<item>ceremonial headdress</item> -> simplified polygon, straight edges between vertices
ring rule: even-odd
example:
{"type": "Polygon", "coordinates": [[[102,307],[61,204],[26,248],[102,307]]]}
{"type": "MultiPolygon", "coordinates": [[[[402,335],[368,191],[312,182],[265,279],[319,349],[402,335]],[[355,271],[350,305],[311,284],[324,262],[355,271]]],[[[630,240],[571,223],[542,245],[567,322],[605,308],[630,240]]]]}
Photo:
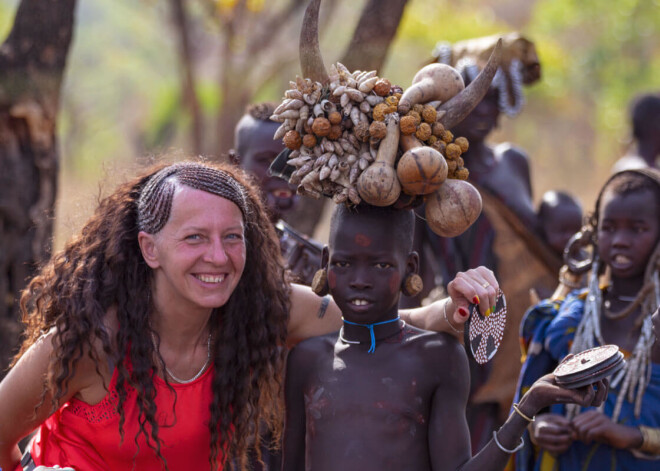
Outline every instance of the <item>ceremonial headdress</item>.
{"type": "Polygon", "coordinates": [[[451,65],[461,72],[466,82],[472,81],[484,67],[498,40],[502,39],[502,55],[497,72],[490,86],[499,92],[499,107],[500,111],[510,116],[515,116],[520,112],[525,101],[522,85],[529,85],[539,80],[541,76],[541,67],[534,43],[517,32],[513,32],[505,35],[499,35],[477,38],[451,43],[442,41],[437,43],[432,54],[437,62],[451,65]]]}

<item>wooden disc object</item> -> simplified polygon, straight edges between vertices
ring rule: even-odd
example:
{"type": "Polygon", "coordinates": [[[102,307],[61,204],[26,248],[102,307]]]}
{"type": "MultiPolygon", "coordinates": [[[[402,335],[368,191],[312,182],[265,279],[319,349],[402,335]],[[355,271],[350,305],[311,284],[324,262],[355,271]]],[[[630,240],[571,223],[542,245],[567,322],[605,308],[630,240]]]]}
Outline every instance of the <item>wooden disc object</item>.
{"type": "Polygon", "coordinates": [[[486,363],[493,358],[499,347],[505,330],[507,315],[507,311],[506,300],[502,291],[499,290],[494,311],[489,316],[485,316],[478,310],[478,305],[472,304],[469,307],[470,315],[465,325],[465,333],[466,341],[470,346],[471,353],[476,361],[480,364],[486,363]]]}
{"type": "Polygon", "coordinates": [[[606,345],[582,351],[566,359],[559,364],[554,371],[557,384],[570,389],[582,387],[594,383],[615,373],[621,369],[624,365],[623,355],[619,350],[618,346],[614,345],[606,345]]]}

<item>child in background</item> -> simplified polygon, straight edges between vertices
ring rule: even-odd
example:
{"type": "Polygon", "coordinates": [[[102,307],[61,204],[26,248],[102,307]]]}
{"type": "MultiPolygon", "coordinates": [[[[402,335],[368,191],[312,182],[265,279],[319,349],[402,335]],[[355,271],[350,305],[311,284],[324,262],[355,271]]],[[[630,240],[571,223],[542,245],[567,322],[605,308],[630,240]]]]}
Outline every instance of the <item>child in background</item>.
{"type": "MultiPolygon", "coordinates": [[[[362,205],[352,209],[339,205],[332,216],[329,247],[324,248],[323,257],[327,288],[342,312],[344,324],[339,332],[301,342],[289,354],[285,390],[286,410],[283,471],[299,471],[303,469],[376,471],[413,469],[417,471],[449,469],[502,470],[510,454],[520,446],[521,434],[535,413],[555,401],[599,405],[608,391],[605,383],[568,391],[557,386],[552,375],[539,379],[521,400],[512,414],[478,455],[472,458],[465,410],[469,389],[469,371],[465,350],[455,338],[410,327],[399,319],[398,306],[400,291],[407,291],[418,269],[418,255],[412,251],[413,212],[362,205]]],[[[494,278],[473,279],[460,275],[447,286],[452,299],[459,286],[469,282],[476,296],[489,298],[489,306],[495,305],[495,298],[485,288],[496,283],[494,278]]]]}
{"type": "Polygon", "coordinates": [[[571,237],[580,230],[582,223],[582,208],[579,202],[572,196],[567,193],[560,191],[547,191],[543,196],[537,212],[541,237],[556,254],[561,257],[565,247],[571,237]]]}
{"type": "Polygon", "coordinates": [[[567,354],[602,344],[617,344],[627,357],[625,369],[612,378],[610,391],[602,411],[594,408],[583,410],[567,407],[553,407],[550,413],[539,416],[530,429],[533,442],[544,451],[533,464],[534,469],[546,469],[556,459],[554,465],[563,470],[633,469],[637,471],[658,469],[660,454],[660,369],[658,352],[652,352],[653,340],[651,314],[657,309],[660,296],[660,172],[650,169],[622,171],[609,179],[601,191],[591,223],[596,232],[596,256],[588,289],[565,300],[556,316],[549,324],[544,334],[544,348],[558,362],[567,354]],[[609,272],[609,285],[601,288],[599,277],[606,267],[609,272]]]}

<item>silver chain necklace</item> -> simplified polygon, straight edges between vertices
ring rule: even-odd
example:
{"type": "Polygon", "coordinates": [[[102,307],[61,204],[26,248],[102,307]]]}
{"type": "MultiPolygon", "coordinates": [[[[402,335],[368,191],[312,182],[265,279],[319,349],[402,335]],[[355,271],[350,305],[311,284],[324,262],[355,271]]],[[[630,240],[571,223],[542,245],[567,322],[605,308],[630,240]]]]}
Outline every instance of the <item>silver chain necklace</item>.
{"type": "MultiPolygon", "coordinates": [[[[207,359],[199,371],[191,378],[187,380],[180,379],[173,374],[167,367],[163,360],[163,365],[167,374],[176,382],[182,384],[187,384],[193,382],[201,376],[208,366],[210,362],[211,358],[211,334],[209,333],[207,344],[207,359]]],[[[152,339],[155,350],[160,351],[157,345],[155,336],[152,331],[152,339]]]]}

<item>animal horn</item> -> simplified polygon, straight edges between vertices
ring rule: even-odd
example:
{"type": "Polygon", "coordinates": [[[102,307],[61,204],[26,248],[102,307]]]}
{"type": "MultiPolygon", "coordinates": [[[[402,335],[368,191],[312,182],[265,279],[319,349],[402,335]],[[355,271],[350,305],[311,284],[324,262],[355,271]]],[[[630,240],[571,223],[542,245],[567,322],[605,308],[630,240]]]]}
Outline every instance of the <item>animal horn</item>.
{"type": "Polygon", "coordinates": [[[478,104],[485,96],[496,73],[501,59],[502,39],[500,38],[492,52],[486,65],[476,78],[463,90],[457,94],[438,108],[438,113],[444,112],[444,116],[439,120],[445,128],[450,129],[462,121],[478,104]]]}
{"type": "Polygon", "coordinates": [[[320,0],[312,0],[308,6],[305,12],[301,31],[299,49],[301,68],[303,78],[307,78],[325,84],[329,82],[329,77],[324,65],[319,46],[318,23],[320,4],[320,0]]]}

